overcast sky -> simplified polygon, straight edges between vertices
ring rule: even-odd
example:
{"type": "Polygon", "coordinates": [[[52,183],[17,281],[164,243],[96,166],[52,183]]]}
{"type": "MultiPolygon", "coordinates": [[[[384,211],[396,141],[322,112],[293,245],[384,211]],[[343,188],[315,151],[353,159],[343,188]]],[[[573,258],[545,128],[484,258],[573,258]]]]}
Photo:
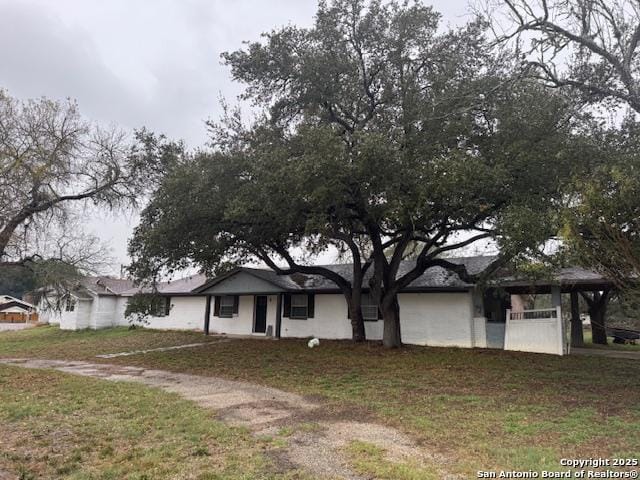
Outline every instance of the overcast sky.
{"type": "MultiPolygon", "coordinates": [[[[220,64],[220,52],[241,48],[244,40],[257,40],[261,33],[289,23],[305,26],[312,24],[317,0],[0,0],[0,87],[8,90],[11,95],[21,98],[45,96],[60,99],[71,97],[78,101],[81,111],[86,117],[103,123],[119,125],[127,130],[143,126],[171,137],[184,139],[191,148],[206,142],[205,119],[218,117],[220,95],[233,102],[242,86],[232,83],[228,69],[220,64]]],[[[136,214],[116,219],[106,214],[92,219],[88,228],[110,243],[117,262],[126,263],[126,241],[137,221],[136,214]]],[[[442,13],[446,23],[457,24],[465,21],[467,0],[425,0],[442,13]]]]}

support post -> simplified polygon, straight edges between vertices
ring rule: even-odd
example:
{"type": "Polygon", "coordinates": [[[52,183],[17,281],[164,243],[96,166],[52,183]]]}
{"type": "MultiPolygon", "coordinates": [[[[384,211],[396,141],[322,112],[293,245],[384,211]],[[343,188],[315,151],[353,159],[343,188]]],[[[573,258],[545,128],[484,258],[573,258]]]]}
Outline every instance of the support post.
{"type": "Polygon", "coordinates": [[[559,286],[555,286],[551,287],[551,294],[552,306],[553,308],[560,307],[562,303],[562,299],[561,290],[559,286]]]}
{"type": "Polygon", "coordinates": [[[569,353],[569,349],[570,343],[567,338],[566,326],[562,316],[561,306],[556,306],[556,316],[558,332],[558,355],[564,355],[569,353]]]}
{"type": "Polygon", "coordinates": [[[282,312],[282,293],[279,293],[277,297],[276,314],[275,337],[276,338],[281,338],[281,334],[282,312]]]}
{"type": "Polygon", "coordinates": [[[511,333],[510,327],[511,321],[511,308],[506,309],[505,316],[505,327],[503,347],[504,350],[511,350],[511,337],[510,339],[511,333]]]}
{"type": "Polygon", "coordinates": [[[556,315],[558,334],[558,354],[563,356],[566,352],[566,331],[564,322],[562,316],[561,306],[562,302],[562,295],[560,286],[552,286],[551,289],[551,297],[552,305],[556,310],[556,315]]]}
{"type": "Polygon", "coordinates": [[[571,347],[584,347],[584,338],[583,331],[582,322],[580,318],[579,301],[578,292],[573,290],[570,294],[571,302],[571,347]]]}
{"type": "Polygon", "coordinates": [[[206,300],[205,310],[204,327],[204,331],[205,335],[209,335],[211,310],[211,301],[212,297],[211,295],[207,295],[206,300]]]}

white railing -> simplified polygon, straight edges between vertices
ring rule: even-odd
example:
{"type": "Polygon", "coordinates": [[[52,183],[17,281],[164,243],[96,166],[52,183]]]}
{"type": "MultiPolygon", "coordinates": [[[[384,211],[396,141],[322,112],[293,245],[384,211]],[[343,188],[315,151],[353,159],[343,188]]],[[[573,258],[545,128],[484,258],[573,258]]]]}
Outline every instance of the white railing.
{"type": "Polygon", "coordinates": [[[559,318],[560,312],[559,306],[558,308],[544,309],[539,309],[518,311],[514,311],[508,310],[510,320],[526,320],[549,319],[554,319],[559,318]]]}

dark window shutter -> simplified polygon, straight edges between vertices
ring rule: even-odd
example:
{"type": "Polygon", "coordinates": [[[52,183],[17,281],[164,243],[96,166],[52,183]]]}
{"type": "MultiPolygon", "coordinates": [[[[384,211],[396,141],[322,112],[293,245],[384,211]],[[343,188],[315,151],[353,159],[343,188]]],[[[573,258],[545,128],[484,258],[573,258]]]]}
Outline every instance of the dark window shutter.
{"type": "Polygon", "coordinates": [[[284,294],[283,315],[281,316],[288,318],[290,317],[291,305],[291,298],[290,294],[286,293],[284,294]]]}
{"type": "Polygon", "coordinates": [[[378,318],[379,320],[383,319],[383,316],[380,308],[378,306],[378,318]]]}
{"type": "Polygon", "coordinates": [[[219,317],[220,313],[220,296],[215,296],[214,305],[214,316],[215,316],[219,317]]]}
{"type": "Polygon", "coordinates": [[[165,308],[164,315],[167,316],[170,314],[171,304],[171,297],[165,297],[165,308]]]}
{"type": "Polygon", "coordinates": [[[315,308],[314,301],[314,294],[308,294],[308,311],[307,318],[314,318],[314,312],[315,308]]]}
{"type": "Polygon", "coordinates": [[[239,296],[235,294],[234,299],[233,312],[234,314],[238,314],[239,308],[239,296]]]}

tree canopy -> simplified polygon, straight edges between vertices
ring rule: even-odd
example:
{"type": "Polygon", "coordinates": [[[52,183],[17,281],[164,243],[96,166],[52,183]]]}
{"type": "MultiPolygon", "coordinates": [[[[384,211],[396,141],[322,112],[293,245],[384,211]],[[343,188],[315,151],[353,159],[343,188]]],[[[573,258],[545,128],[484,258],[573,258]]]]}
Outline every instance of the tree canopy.
{"type": "MultiPolygon", "coordinates": [[[[98,238],[84,231],[84,218],[88,207],[114,209],[137,205],[162,171],[166,157],[153,143],[156,139],[143,130],[137,133],[135,143],[123,132],[114,128],[103,128],[82,118],[74,101],[58,102],[44,98],[21,101],[0,90],[0,275],[6,282],[22,275],[32,287],[48,284],[57,284],[83,273],[99,271],[109,264],[108,249],[98,238]]],[[[12,281],[13,288],[23,290],[22,286],[12,281]]]]}
{"type": "Polygon", "coordinates": [[[359,309],[360,281],[367,268],[373,272],[368,288],[378,302],[385,321],[384,344],[396,347],[400,342],[397,294],[430,267],[438,265],[470,278],[464,268],[445,259],[446,254],[489,239],[500,245],[503,261],[531,250],[558,232],[556,212],[562,200],[562,186],[585,147],[572,132],[577,113],[569,96],[546,93],[534,82],[520,80],[510,57],[490,49],[483,22],[473,22],[459,29],[439,31],[439,14],[419,2],[339,0],[320,3],[314,26],[306,29],[290,26],[265,34],[263,41],[223,55],[235,79],[246,84],[245,96],[262,114],[253,125],[244,126],[239,115],[229,115],[224,123],[211,124],[213,151],[196,155],[167,176],[145,212],[130,247],[135,260],[132,270],[142,277],[192,262],[210,270],[225,261],[261,260],[281,274],[296,271],[325,275],[342,288],[347,299],[359,309]],[[317,253],[331,246],[349,253],[354,264],[353,281],[335,277],[335,273],[295,258],[294,250],[317,253]],[[399,276],[399,265],[410,250],[416,252],[413,266],[399,276]]]}
{"type": "Polygon", "coordinates": [[[640,127],[634,119],[627,119],[619,129],[606,129],[600,132],[593,132],[602,146],[601,153],[604,160],[598,163],[590,173],[575,180],[575,199],[566,216],[565,234],[574,255],[584,263],[595,267],[608,278],[612,279],[621,290],[630,290],[638,292],[638,274],[640,270],[640,178],[640,127]]]}
{"type": "Polygon", "coordinates": [[[566,190],[572,198],[565,215],[566,224],[563,233],[573,257],[582,263],[598,270],[624,289],[637,288],[635,279],[640,272],[640,245],[637,220],[639,207],[638,196],[638,140],[640,131],[637,117],[640,112],[640,7],[637,2],[626,0],[502,0],[487,3],[491,9],[488,15],[496,29],[501,29],[499,40],[515,40],[514,49],[522,57],[527,73],[553,89],[560,88],[575,96],[592,114],[594,121],[589,124],[588,132],[598,152],[592,159],[591,166],[576,176],[566,190]]]}

